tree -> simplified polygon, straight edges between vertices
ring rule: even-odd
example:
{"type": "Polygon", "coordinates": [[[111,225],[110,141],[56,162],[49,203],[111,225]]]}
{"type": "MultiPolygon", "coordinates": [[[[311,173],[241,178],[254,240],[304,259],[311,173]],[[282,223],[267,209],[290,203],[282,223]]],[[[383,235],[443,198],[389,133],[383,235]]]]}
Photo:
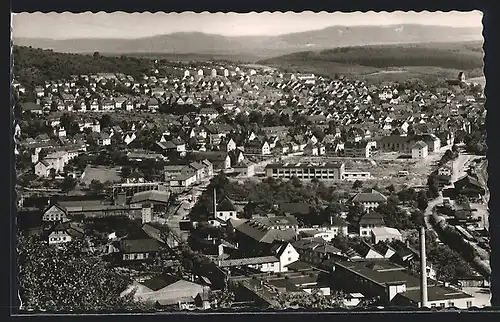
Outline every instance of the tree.
{"type": "Polygon", "coordinates": [[[428,193],[431,198],[437,198],[439,195],[439,186],[437,176],[438,175],[434,172],[430,174],[427,181],[428,188],[428,193]]]}
{"type": "Polygon", "coordinates": [[[55,168],[51,168],[49,171],[49,175],[51,179],[51,180],[55,180],[56,175],[56,171],[55,168]]]}
{"type": "Polygon", "coordinates": [[[296,176],[293,176],[290,181],[292,185],[296,188],[302,187],[302,183],[300,179],[296,176]]]}
{"type": "Polygon", "coordinates": [[[98,311],[114,311],[143,310],[147,308],[132,301],[132,294],[122,298],[121,294],[131,282],[130,275],[122,273],[110,267],[98,257],[81,251],[88,247],[84,240],[74,240],[59,247],[54,247],[45,243],[34,237],[29,237],[18,235],[18,241],[20,298],[24,309],[57,311],[81,311],[85,312],[98,311]]]}
{"type": "Polygon", "coordinates": [[[90,184],[89,187],[90,190],[94,193],[101,193],[104,189],[104,184],[99,181],[100,180],[93,179],[90,184]]]}
{"type": "Polygon", "coordinates": [[[63,180],[61,184],[61,190],[65,191],[63,192],[68,192],[72,190],[76,187],[77,182],[76,181],[73,177],[68,175],[63,180]]]}
{"type": "Polygon", "coordinates": [[[414,188],[411,187],[406,189],[401,190],[398,194],[398,197],[400,201],[406,203],[417,199],[417,193],[414,188]]]}
{"type": "Polygon", "coordinates": [[[235,300],[235,296],[234,292],[230,290],[228,284],[227,280],[226,279],[224,285],[223,289],[218,292],[212,292],[211,295],[210,302],[212,302],[214,307],[217,308],[230,308],[235,300]]]}
{"type": "Polygon", "coordinates": [[[101,118],[99,123],[100,123],[101,128],[107,128],[112,126],[112,121],[111,117],[107,114],[104,114],[101,118]]]}
{"type": "Polygon", "coordinates": [[[288,292],[280,293],[277,298],[279,305],[283,308],[287,308],[291,307],[320,309],[339,308],[343,307],[344,294],[340,292],[336,292],[329,296],[325,296],[318,291],[311,294],[305,292],[297,293],[292,293],[288,292]]]}
{"type": "Polygon", "coordinates": [[[418,195],[417,196],[417,206],[421,211],[425,211],[426,210],[428,206],[428,202],[427,195],[425,192],[426,191],[419,191],[418,195]]]}
{"type": "Polygon", "coordinates": [[[97,51],[93,53],[93,58],[96,59],[100,58],[101,57],[99,51],[98,53],[97,51]]]}
{"type": "Polygon", "coordinates": [[[354,180],[353,186],[352,188],[356,190],[361,189],[363,186],[363,182],[360,180],[356,180],[355,182],[354,180]]]}
{"type": "Polygon", "coordinates": [[[131,172],[131,171],[130,167],[122,167],[121,172],[121,173],[122,178],[128,178],[130,176],[131,172]]]}
{"type": "Polygon", "coordinates": [[[420,227],[420,226],[425,225],[424,217],[424,213],[420,210],[415,210],[411,212],[410,217],[415,226],[420,227]]]}
{"type": "Polygon", "coordinates": [[[362,216],[365,212],[363,205],[357,202],[356,202],[349,206],[349,207],[347,215],[347,218],[346,218],[349,223],[353,225],[357,225],[362,216]]]}

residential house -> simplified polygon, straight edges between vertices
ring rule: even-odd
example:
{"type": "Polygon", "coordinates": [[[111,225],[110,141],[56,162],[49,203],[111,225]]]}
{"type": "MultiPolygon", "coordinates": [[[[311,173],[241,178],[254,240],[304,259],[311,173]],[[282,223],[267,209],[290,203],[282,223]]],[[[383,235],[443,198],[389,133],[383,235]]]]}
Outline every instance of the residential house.
{"type": "Polygon", "coordinates": [[[233,218],[237,218],[237,212],[235,207],[233,203],[226,197],[220,201],[216,206],[215,219],[223,220],[221,221],[226,222],[230,219],[233,218]]]}
{"type": "Polygon", "coordinates": [[[294,240],[296,237],[296,230],[293,228],[282,228],[278,229],[274,227],[270,227],[260,221],[252,219],[251,220],[245,219],[229,219],[227,226],[228,232],[238,243],[240,251],[245,254],[260,254],[264,253],[268,254],[272,247],[277,242],[286,242],[294,240]]]}
{"type": "Polygon", "coordinates": [[[99,146],[107,146],[111,145],[111,138],[108,133],[104,132],[103,132],[96,134],[97,140],[98,141],[96,141],[99,146]]]}
{"type": "Polygon", "coordinates": [[[23,113],[29,113],[36,114],[40,115],[43,114],[43,107],[38,104],[34,102],[25,102],[27,103],[22,103],[21,106],[23,113]]]}
{"type": "Polygon", "coordinates": [[[438,152],[441,148],[441,140],[436,135],[427,133],[427,134],[416,135],[414,139],[418,141],[422,141],[426,143],[428,147],[428,151],[429,153],[438,152]]]}
{"type": "Polygon", "coordinates": [[[297,250],[293,246],[290,242],[285,242],[283,243],[278,243],[271,248],[271,252],[279,259],[280,269],[279,267],[279,272],[286,272],[288,269],[288,265],[289,265],[298,261],[300,256],[297,250]]]}
{"type": "Polygon", "coordinates": [[[50,245],[56,244],[67,243],[75,239],[82,238],[84,235],[84,231],[82,227],[78,223],[74,222],[58,222],[53,228],[48,231],[48,235],[47,240],[50,245]]]}
{"type": "Polygon", "coordinates": [[[225,138],[223,139],[222,139],[219,145],[221,151],[231,152],[232,151],[236,150],[236,144],[232,138],[225,138]]]}
{"type": "Polygon", "coordinates": [[[238,148],[234,150],[228,152],[228,154],[231,160],[231,164],[236,164],[245,160],[245,158],[243,152],[239,149],[238,148]]]}
{"type": "Polygon", "coordinates": [[[143,235],[137,236],[128,236],[115,243],[120,259],[124,261],[142,261],[152,259],[156,256],[159,250],[158,242],[154,239],[150,238],[145,232],[143,235]]]}
{"type": "Polygon", "coordinates": [[[390,241],[397,240],[402,241],[402,236],[398,229],[387,227],[375,227],[371,229],[372,241],[375,245],[376,244],[382,241],[390,241]]]}
{"type": "Polygon", "coordinates": [[[247,177],[253,177],[255,174],[255,164],[251,163],[250,161],[243,160],[233,165],[234,172],[238,173],[242,176],[247,177]]]}
{"type": "Polygon", "coordinates": [[[204,117],[208,118],[210,120],[216,119],[219,115],[218,111],[214,108],[210,108],[206,107],[208,108],[201,108],[199,114],[204,117]]]}
{"type": "Polygon", "coordinates": [[[255,139],[246,143],[244,147],[245,151],[245,153],[249,154],[268,155],[271,153],[269,144],[266,140],[262,141],[258,139],[255,139]]]}
{"type": "Polygon", "coordinates": [[[343,155],[344,157],[359,158],[372,158],[372,152],[376,147],[376,141],[370,141],[362,140],[358,142],[345,142],[342,156],[343,155]]]}
{"type": "Polygon", "coordinates": [[[370,211],[361,218],[359,222],[359,235],[362,237],[371,237],[371,232],[373,228],[383,227],[384,226],[384,222],[383,217],[380,213],[374,211],[370,211]]]}
{"type": "Polygon", "coordinates": [[[292,243],[293,246],[299,254],[299,258],[301,261],[317,265],[321,263],[326,260],[334,258],[340,258],[344,257],[341,250],[338,249],[329,243],[321,239],[313,238],[315,239],[301,239],[292,243]]]}
{"type": "Polygon", "coordinates": [[[425,159],[428,155],[428,147],[426,143],[422,141],[417,141],[412,147],[411,152],[412,150],[412,159],[425,159]]]}
{"type": "Polygon", "coordinates": [[[314,143],[310,142],[305,146],[303,152],[304,150],[304,155],[314,156],[318,156],[319,154],[318,148],[314,143]]]}
{"type": "Polygon", "coordinates": [[[385,196],[381,193],[373,189],[371,190],[373,191],[366,193],[368,192],[361,192],[357,194],[353,197],[351,201],[354,203],[359,203],[368,211],[376,209],[379,205],[387,201],[387,197],[385,196]]]}
{"type": "Polygon", "coordinates": [[[475,178],[469,175],[465,175],[465,176],[457,180],[454,184],[455,193],[458,195],[460,194],[468,197],[473,200],[480,200],[485,193],[485,190],[479,181],[475,178]]]}
{"type": "Polygon", "coordinates": [[[175,189],[183,189],[188,187],[192,185],[196,182],[197,178],[196,174],[194,173],[185,173],[187,174],[182,173],[182,174],[175,176],[171,177],[167,182],[168,186],[175,189]]]}
{"type": "Polygon", "coordinates": [[[227,152],[220,151],[208,151],[204,152],[198,151],[200,152],[192,152],[188,154],[188,158],[195,161],[199,161],[208,160],[213,166],[213,170],[225,170],[231,168],[231,159],[227,152]]]}
{"type": "Polygon", "coordinates": [[[123,137],[123,142],[127,145],[128,145],[133,142],[136,138],[136,136],[135,132],[127,132],[123,137]]]}
{"type": "Polygon", "coordinates": [[[43,213],[42,220],[48,222],[64,222],[69,220],[66,211],[62,207],[56,204],[52,205],[43,213]]]}
{"type": "Polygon", "coordinates": [[[51,165],[46,161],[44,160],[39,160],[35,165],[34,169],[35,173],[38,177],[48,177],[50,174],[51,165]]]}

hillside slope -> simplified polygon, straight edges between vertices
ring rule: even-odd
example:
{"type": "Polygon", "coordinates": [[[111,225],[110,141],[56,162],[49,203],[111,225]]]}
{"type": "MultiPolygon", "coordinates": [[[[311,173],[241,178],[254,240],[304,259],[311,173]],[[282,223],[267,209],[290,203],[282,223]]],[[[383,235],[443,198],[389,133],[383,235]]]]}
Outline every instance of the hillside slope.
{"type": "Polygon", "coordinates": [[[13,41],[15,45],[49,49],[59,52],[86,53],[97,51],[104,53],[136,53],[215,54],[222,55],[249,54],[258,56],[262,59],[294,52],[307,50],[312,48],[316,50],[347,46],[355,46],[377,44],[440,42],[451,42],[482,39],[482,32],[480,28],[459,28],[436,26],[410,25],[393,25],[389,26],[361,26],[355,27],[335,26],[323,29],[277,36],[247,36],[233,37],[195,32],[182,32],[136,39],[70,39],[60,40],[48,39],[20,38],[14,37],[13,41]]]}
{"type": "Polygon", "coordinates": [[[138,79],[144,73],[148,72],[153,66],[153,61],[146,59],[127,57],[94,57],[90,55],[59,53],[48,50],[37,49],[25,47],[14,46],[13,51],[13,76],[25,86],[30,94],[36,85],[40,85],[47,81],[52,81],[60,79],[67,79],[72,75],[88,75],[102,72],[123,73],[130,75],[138,79]]]}
{"type": "Polygon", "coordinates": [[[259,61],[262,64],[290,70],[302,70],[322,72],[327,74],[336,73],[373,73],[379,70],[403,67],[408,68],[414,71],[420,67],[428,69],[432,67],[442,69],[463,70],[469,71],[483,69],[483,54],[481,42],[465,42],[463,43],[441,43],[419,44],[391,45],[347,47],[318,51],[305,51],[276,57],[259,61]]]}

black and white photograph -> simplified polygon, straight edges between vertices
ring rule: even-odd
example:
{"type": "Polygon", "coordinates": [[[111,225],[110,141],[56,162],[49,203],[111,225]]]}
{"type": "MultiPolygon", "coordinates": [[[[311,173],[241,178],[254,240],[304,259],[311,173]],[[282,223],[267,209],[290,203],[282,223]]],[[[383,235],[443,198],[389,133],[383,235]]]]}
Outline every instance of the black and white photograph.
{"type": "Polygon", "coordinates": [[[226,13],[162,12],[11,13],[12,85],[14,124],[16,213],[18,311],[30,314],[164,312],[253,312],[261,310],[346,310],[399,308],[444,311],[491,307],[491,282],[488,173],[482,11],[418,12],[301,12],[226,13]]]}

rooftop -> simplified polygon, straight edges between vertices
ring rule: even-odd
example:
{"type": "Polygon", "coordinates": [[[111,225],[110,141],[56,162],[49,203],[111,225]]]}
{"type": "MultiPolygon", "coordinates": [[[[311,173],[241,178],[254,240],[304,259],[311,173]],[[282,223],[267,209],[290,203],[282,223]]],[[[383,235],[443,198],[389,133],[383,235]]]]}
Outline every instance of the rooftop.
{"type": "Polygon", "coordinates": [[[131,204],[145,202],[145,201],[155,203],[161,203],[165,204],[168,203],[170,197],[170,193],[167,191],[153,190],[149,190],[151,191],[145,191],[134,194],[130,202],[131,204]]]}
{"type": "Polygon", "coordinates": [[[372,260],[368,261],[364,260],[347,262],[347,261],[337,263],[336,266],[342,267],[379,285],[384,286],[389,283],[400,282],[405,282],[407,289],[413,288],[417,288],[420,286],[420,282],[419,278],[409,274],[404,267],[390,263],[389,261],[380,259],[382,260],[372,260]]]}
{"type": "Polygon", "coordinates": [[[238,266],[253,265],[266,263],[270,263],[279,262],[279,259],[274,256],[264,256],[260,257],[252,257],[248,258],[232,259],[224,260],[219,262],[218,265],[220,267],[231,267],[238,266]]]}
{"type": "MultiPolygon", "coordinates": [[[[428,301],[441,301],[459,299],[469,298],[473,298],[473,296],[458,290],[453,289],[448,287],[440,286],[428,286],[428,301]]],[[[398,296],[402,296],[407,298],[416,303],[420,303],[420,289],[413,289],[403,293],[399,293],[398,296]]]]}
{"type": "Polygon", "coordinates": [[[273,169],[273,168],[277,169],[288,168],[293,169],[291,168],[312,169],[325,168],[336,169],[341,168],[344,164],[340,162],[332,163],[334,162],[330,162],[328,163],[296,163],[292,164],[288,163],[273,163],[266,165],[265,169],[273,169]]]}

